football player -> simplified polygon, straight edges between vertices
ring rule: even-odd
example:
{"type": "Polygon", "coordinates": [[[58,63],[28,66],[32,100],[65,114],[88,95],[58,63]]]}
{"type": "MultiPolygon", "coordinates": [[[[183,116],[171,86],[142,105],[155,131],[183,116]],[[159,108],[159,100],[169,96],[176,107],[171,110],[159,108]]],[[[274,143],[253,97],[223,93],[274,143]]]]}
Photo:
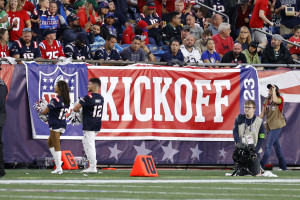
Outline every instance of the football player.
{"type": "Polygon", "coordinates": [[[98,93],[101,83],[98,78],[90,78],[88,86],[88,92],[92,92],[91,93],[82,98],[78,103],[74,106],[73,111],[78,112],[82,107],[83,119],[83,132],[84,136],[82,140],[83,146],[88,159],[90,166],[86,169],[82,172],[89,173],[96,173],[97,171],[96,149],[95,148],[95,137],[101,128],[102,110],[104,99],[101,94],[98,93]]]}
{"type": "Polygon", "coordinates": [[[65,58],[65,55],[63,51],[61,43],[57,40],[56,39],[56,29],[45,29],[44,32],[45,40],[42,41],[39,45],[41,52],[42,58],[45,59],[60,59],[65,58]]]}
{"type": "Polygon", "coordinates": [[[55,170],[50,173],[57,174],[62,174],[63,172],[61,165],[62,163],[61,158],[60,139],[60,135],[64,133],[66,128],[66,116],[65,116],[68,111],[68,110],[70,103],[69,89],[68,85],[65,81],[61,80],[59,80],[55,85],[54,92],[57,93],[57,96],[51,99],[48,105],[48,106],[40,113],[44,115],[48,114],[49,117],[48,122],[50,130],[50,135],[47,141],[47,144],[54,158],[56,166],[56,170],[55,170]]]}
{"type": "Polygon", "coordinates": [[[65,46],[65,54],[67,58],[71,57],[72,59],[77,60],[82,60],[91,59],[91,53],[90,49],[86,43],[86,34],[84,33],[81,33],[77,34],[75,42],[71,42],[71,43],[65,46]]]}
{"type": "Polygon", "coordinates": [[[39,49],[38,44],[36,41],[32,41],[32,32],[30,28],[24,28],[22,32],[22,37],[18,40],[15,41],[12,45],[10,53],[12,57],[17,58],[33,59],[34,58],[41,58],[40,47],[39,49]]]}

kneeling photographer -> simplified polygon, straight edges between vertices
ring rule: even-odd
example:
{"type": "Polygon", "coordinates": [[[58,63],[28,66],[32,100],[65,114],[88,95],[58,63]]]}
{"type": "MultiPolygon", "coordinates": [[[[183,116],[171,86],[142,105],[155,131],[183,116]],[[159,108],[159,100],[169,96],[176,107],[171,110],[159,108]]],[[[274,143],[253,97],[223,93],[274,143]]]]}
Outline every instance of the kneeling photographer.
{"type": "Polygon", "coordinates": [[[264,129],[263,120],[254,114],[256,108],[256,104],[253,100],[249,100],[245,102],[244,109],[245,114],[239,114],[236,119],[233,130],[233,135],[235,143],[235,148],[233,154],[233,159],[235,163],[235,170],[232,175],[242,176],[247,175],[252,175],[254,176],[260,174],[261,171],[260,166],[260,159],[258,155],[265,137],[265,133],[264,129]]]}

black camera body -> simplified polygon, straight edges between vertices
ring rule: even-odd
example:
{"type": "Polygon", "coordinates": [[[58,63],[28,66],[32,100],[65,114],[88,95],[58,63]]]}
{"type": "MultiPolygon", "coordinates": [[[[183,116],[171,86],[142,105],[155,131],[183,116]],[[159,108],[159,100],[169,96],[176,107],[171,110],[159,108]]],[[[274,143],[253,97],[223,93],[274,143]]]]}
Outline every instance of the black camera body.
{"type": "Polygon", "coordinates": [[[243,143],[238,143],[235,147],[234,151],[233,152],[233,157],[232,157],[235,164],[242,166],[248,166],[253,161],[257,158],[256,149],[253,143],[248,145],[243,143]]]}

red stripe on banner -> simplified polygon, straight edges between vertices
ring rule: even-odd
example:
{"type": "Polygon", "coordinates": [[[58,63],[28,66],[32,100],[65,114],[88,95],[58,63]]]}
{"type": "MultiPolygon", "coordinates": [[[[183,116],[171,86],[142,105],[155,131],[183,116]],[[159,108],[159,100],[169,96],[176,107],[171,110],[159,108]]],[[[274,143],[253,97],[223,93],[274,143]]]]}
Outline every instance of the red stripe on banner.
{"type": "Polygon", "coordinates": [[[282,89],[280,89],[280,92],[286,94],[300,94],[300,86],[298,84],[298,86],[282,89]]]}
{"type": "Polygon", "coordinates": [[[290,70],[273,70],[267,71],[263,70],[265,71],[257,71],[258,73],[259,78],[262,79],[260,78],[265,78],[267,77],[276,75],[286,73],[292,71],[290,70]]]}
{"type": "Polygon", "coordinates": [[[103,133],[101,132],[96,135],[99,137],[125,137],[123,136],[132,137],[140,137],[147,136],[166,137],[190,137],[209,138],[233,138],[233,135],[231,134],[204,134],[206,133],[200,134],[193,134],[175,133],[124,133],[126,132],[118,133],[103,133]]]}
{"type": "Polygon", "coordinates": [[[9,92],[11,81],[14,69],[14,65],[6,64],[2,64],[1,66],[2,70],[0,70],[0,77],[5,83],[7,85],[8,91],[9,92]]]}

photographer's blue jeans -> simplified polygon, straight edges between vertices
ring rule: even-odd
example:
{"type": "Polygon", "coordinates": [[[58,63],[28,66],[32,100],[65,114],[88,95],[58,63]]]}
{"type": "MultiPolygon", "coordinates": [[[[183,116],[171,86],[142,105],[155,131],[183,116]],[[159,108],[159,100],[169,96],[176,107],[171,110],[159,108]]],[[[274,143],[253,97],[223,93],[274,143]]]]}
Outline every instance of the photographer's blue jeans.
{"type": "Polygon", "coordinates": [[[272,146],[274,146],[275,151],[278,159],[279,161],[279,166],[282,170],[286,170],[287,169],[285,160],[280,146],[279,139],[281,131],[281,128],[277,129],[271,130],[270,131],[268,135],[266,146],[264,154],[260,163],[262,168],[264,169],[267,162],[269,158],[271,151],[272,146]]]}

